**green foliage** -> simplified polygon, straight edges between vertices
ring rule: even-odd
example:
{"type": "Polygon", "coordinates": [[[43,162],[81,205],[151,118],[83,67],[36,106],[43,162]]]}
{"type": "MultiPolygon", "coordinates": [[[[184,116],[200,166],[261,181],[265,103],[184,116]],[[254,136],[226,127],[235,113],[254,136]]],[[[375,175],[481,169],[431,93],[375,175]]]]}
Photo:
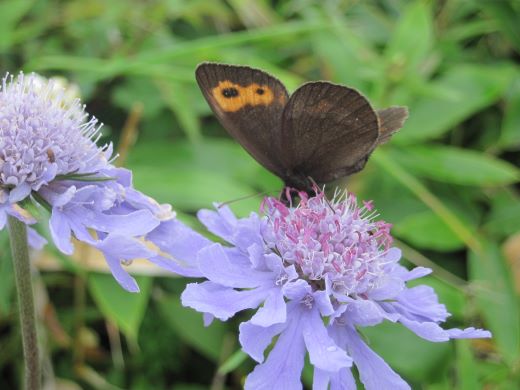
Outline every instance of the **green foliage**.
{"type": "Polygon", "coordinates": [[[127,294],[123,289],[114,289],[112,276],[92,273],[88,279],[88,284],[89,290],[97,306],[108,321],[113,321],[132,342],[137,342],[137,337],[139,329],[149,298],[151,290],[151,279],[146,277],[137,277],[136,279],[140,287],[140,293],[136,294],[127,294]]]}
{"type": "MultiPolygon", "coordinates": [[[[258,66],[279,77],[291,91],[306,80],[326,79],[358,88],[378,108],[394,105],[408,105],[411,114],[404,128],[371,157],[364,171],[341,183],[365,199],[373,199],[383,218],[394,225],[393,234],[412,249],[407,260],[413,263],[433,262],[438,272],[427,279],[453,314],[449,326],[487,326],[495,336],[490,342],[425,343],[402,327],[386,324],[365,330],[367,341],[416,388],[435,389],[520,388],[520,275],[512,273],[512,259],[506,259],[500,246],[520,230],[519,166],[520,162],[520,3],[515,0],[458,0],[278,1],[200,0],[112,1],[6,0],[0,3],[0,63],[3,71],[35,71],[47,76],[60,75],[79,85],[88,110],[106,124],[105,139],[117,143],[128,116],[138,117],[138,141],[130,147],[125,165],[133,170],[135,186],[161,202],[173,204],[181,220],[199,229],[194,213],[217,202],[233,201],[230,206],[241,216],[258,209],[262,192],[277,193],[282,182],[262,168],[226,134],[209,110],[194,80],[194,67],[207,60],[258,66]]],[[[238,389],[253,365],[237,348],[235,323],[215,323],[204,329],[200,315],[181,307],[179,297],[184,282],[171,278],[139,277],[140,295],[124,293],[110,276],[89,272],[61,255],[59,272],[42,272],[54,316],[47,312],[42,331],[48,341],[46,351],[53,363],[57,378],[66,378],[88,388],[111,388],[238,389]],[[125,337],[119,347],[103,323],[119,329],[125,337]],[[124,363],[117,356],[117,349],[123,350],[124,363]]],[[[15,306],[12,302],[11,263],[4,232],[0,232],[0,388],[19,388],[15,306]]],[[[303,379],[308,386],[313,372],[306,368],[303,379]]]]}

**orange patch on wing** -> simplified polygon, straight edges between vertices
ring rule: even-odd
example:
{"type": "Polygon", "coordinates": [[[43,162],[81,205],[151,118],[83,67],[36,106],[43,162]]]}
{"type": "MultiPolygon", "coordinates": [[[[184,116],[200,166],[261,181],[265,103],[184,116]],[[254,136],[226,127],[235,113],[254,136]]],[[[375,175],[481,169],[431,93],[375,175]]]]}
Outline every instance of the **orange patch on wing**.
{"type": "Polygon", "coordinates": [[[254,83],[245,87],[231,82],[228,80],[219,82],[218,86],[212,89],[212,95],[222,110],[226,112],[235,112],[248,105],[252,106],[265,105],[270,105],[274,99],[274,92],[267,86],[254,83]]]}

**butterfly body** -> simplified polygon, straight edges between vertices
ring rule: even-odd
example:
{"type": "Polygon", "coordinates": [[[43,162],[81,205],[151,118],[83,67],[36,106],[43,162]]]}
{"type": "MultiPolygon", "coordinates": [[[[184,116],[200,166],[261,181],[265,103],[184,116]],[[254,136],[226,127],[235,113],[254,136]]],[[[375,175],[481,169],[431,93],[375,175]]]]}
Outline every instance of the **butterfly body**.
{"type": "Polygon", "coordinates": [[[283,180],[286,186],[309,192],[315,183],[323,184],[356,172],[363,168],[369,156],[378,144],[384,142],[401,127],[407,116],[407,108],[395,107],[380,111],[374,110],[366,98],[353,88],[322,81],[305,83],[289,96],[285,86],[276,78],[261,70],[248,67],[211,63],[203,63],[196,68],[196,79],[208,103],[223,126],[259,163],[283,180]]]}

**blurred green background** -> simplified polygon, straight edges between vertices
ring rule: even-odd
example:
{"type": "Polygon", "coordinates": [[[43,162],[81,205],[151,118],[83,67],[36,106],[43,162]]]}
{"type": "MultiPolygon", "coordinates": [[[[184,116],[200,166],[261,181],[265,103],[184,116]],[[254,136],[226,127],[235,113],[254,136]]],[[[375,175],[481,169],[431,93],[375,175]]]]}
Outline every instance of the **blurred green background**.
{"type": "MultiPolygon", "coordinates": [[[[425,342],[401,327],[384,324],[364,331],[371,346],[417,389],[520,389],[520,207],[518,182],[520,178],[520,0],[449,0],[427,1],[381,0],[185,1],[181,0],[111,1],[1,0],[0,5],[0,71],[35,71],[47,77],[61,76],[78,85],[88,111],[104,122],[105,141],[113,140],[122,152],[121,162],[134,171],[135,186],[161,202],[172,204],[182,220],[198,228],[194,213],[216,201],[227,201],[269,190],[273,195],[282,185],[230,139],[212,115],[194,80],[195,65],[207,60],[261,67],[280,78],[292,92],[303,81],[323,79],[352,86],[363,92],[377,109],[396,104],[409,106],[411,116],[402,130],[372,156],[364,170],[341,184],[365,199],[373,199],[383,218],[394,225],[393,232],[408,264],[432,266],[436,272],[425,281],[435,287],[452,315],[446,326],[483,326],[493,331],[494,339],[436,344],[425,342]]],[[[126,294],[109,275],[91,272],[54,252],[60,262],[58,272],[40,271],[37,284],[46,380],[51,389],[239,389],[254,364],[238,352],[237,325],[241,318],[203,328],[200,314],[182,308],[178,298],[186,281],[167,277],[139,276],[141,294],[126,294]]],[[[0,233],[0,388],[18,388],[22,362],[11,266],[5,232],[0,233]]],[[[231,207],[242,216],[259,209],[260,196],[234,202],[231,207]]],[[[306,368],[303,379],[309,389],[313,372],[306,368]]]]}

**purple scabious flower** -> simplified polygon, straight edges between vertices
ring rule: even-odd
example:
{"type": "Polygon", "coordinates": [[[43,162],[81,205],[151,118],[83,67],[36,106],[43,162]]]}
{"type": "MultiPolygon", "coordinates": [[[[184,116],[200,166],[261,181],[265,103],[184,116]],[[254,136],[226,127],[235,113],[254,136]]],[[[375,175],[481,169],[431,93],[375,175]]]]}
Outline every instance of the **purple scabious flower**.
{"type": "MultiPolygon", "coordinates": [[[[122,266],[137,258],[145,258],[170,270],[193,275],[182,271],[182,266],[164,253],[168,248],[165,238],[180,227],[170,206],[161,205],[133,188],[131,172],[111,164],[112,144],[97,147],[101,125],[85,112],[78,99],[72,100],[52,82],[43,82],[41,77],[35,75],[25,76],[21,73],[18,77],[6,76],[3,80],[0,92],[0,230],[4,228],[8,214],[29,225],[37,223],[37,219],[28,213],[26,206],[32,202],[44,207],[50,212],[49,226],[52,239],[59,250],[66,254],[73,254],[72,237],[92,245],[103,253],[116,280],[128,291],[139,291],[137,284],[122,266]]],[[[30,228],[28,236],[30,245],[37,248],[43,247],[45,240],[30,228]]]]}
{"type": "Polygon", "coordinates": [[[410,389],[409,385],[369,348],[357,331],[357,327],[372,326],[384,321],[399,322],[424,339],[436,342],[457,338],[492,337],[488,331],[473,328],[445,330],[439,326],[449,315],[444,305],[440,304],[434,290],[428,286],[407,287],[407,282],[428,274],[432,271],[421,266],[409,271],[398,263],[401,255],[400,250],[392,246],[389,223],[373,220],[377,215],[369,201],[360,208],[352,194],[329,201],[323,192],[317,191],[315,196],[309,197],[304,193],[299,194],[301,200],[298,205],[289,207],[277,199],[269,198],[264,199],[263,216],[253,213],[247,218],[237,219],[227,207],[220,207],[215,211],[201,210],[198,217],[209,231],[225,240],[227,244],[213,243],[206,245],[195,234],[191,237],[200,249],[191,254],[206,281],[188,284],[182,295],[183,304],[205,314],[207,324],[214,318],[225,321],[241,310],[257,309],[251,319],[240,324],[240,342],[243,350],[259,363],[246,380],[245,389],[302,389],[300,378],[306,352],[314,369],[313,389],[357,389],[350,367],[356,364],[362,384],[369,390],[392,389],[410,389]],[[263,353],[277,335],[277,340],[266,358],[263,353]]]}

